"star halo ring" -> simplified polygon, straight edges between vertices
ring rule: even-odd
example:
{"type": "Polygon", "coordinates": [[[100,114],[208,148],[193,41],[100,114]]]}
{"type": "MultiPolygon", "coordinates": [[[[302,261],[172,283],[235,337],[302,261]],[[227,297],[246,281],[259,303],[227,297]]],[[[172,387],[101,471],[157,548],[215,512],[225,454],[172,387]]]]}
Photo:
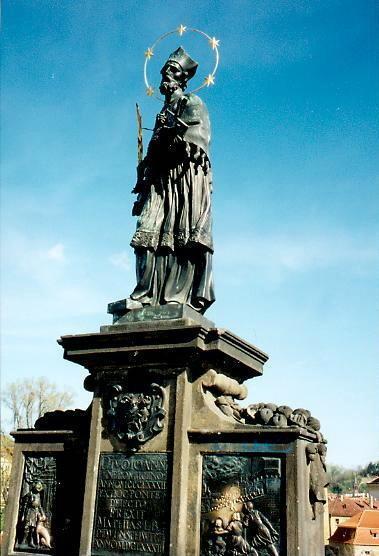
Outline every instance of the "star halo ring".
{"type": "Polygon", "coordinates": [[[205,32],[195,28],[191,28],[181,25],[174,30],[166,32],[156,39],[156,41],[145,52],[144,75],[144,80],[146,87],[146,94],[149,96],[153,96],[159,100],[162,101],[161,97],[155,94],[155,89],[149,84],[147,72],[148,63],[154,55],[154,50],[159,43],[170,35],[179,34],[181,37],[184,33],[191,32],[196,33],[206,38],[209,44],[214,52],[215,60],[213,71],[206,76],[202,84],[190,92],[193,93],[198,91],[204,87],[208,87],[214,84],[215,76],[219,62],[219,52],[218,47],[220,41],[214,37],[211,37],[205,32]]]}

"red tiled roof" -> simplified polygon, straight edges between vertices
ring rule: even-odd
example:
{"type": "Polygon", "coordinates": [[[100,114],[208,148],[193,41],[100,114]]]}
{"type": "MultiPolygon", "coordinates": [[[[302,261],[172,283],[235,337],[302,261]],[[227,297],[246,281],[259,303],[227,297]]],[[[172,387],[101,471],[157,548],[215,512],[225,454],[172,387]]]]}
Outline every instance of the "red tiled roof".
{"type": "Polygon", "coordinates": [[[365,509],[373,509],[379,510],[379,501],[374,499],[373,503],[373,507],[371,508],[369,498],[365,497],[349,497],[345,496],[341,499],[340,497],[329,497],[328,506],[329,504],[329,515],[336,517],[351,517],[361,511],[365,509]]]}
{"type": "Polygon", "coordinates": [[[379,546],[379,510],[363,510],[338,526],[336,530],[329,540],[331,543],[350,544],[366,546],[379,546]]]}

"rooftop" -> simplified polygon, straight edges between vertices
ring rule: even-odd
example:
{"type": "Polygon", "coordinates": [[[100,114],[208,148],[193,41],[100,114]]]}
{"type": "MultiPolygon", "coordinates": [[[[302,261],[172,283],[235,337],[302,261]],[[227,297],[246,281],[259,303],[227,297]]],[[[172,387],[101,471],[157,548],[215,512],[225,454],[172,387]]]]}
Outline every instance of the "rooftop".
{"type": "Polygon", "coordinates": [[[379,510],[365,509],[344,522],[339,526],[329,540],[332,543],[349,544],[365,546],[379,546],[379,510]]]}
{"type": "Polygon", "coordinates": [[[330,496],[328,501],[329,511],[329,515],[336,517],[351,517],[361,511],[366,509],[370,509],[379,510],[379,501],[374,498],[372,508],[370,505],[370,498],[361,496],[362,497],[334,496],[330,496]]]}

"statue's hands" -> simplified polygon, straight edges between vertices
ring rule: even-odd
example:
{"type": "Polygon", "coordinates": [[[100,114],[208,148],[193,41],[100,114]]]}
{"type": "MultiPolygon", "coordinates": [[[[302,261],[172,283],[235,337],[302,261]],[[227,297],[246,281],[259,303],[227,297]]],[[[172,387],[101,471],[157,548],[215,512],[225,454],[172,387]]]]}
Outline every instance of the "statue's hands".
{"type": "Polygon", "coordinates": [[[163,113],[159,113],[157,116],[157,121],[161,126],[166,125],[168,120],[167,115],[168,114],[163,113]]]}
{"type": "Polygon", "coordinates": [[[132,210],[132,216],[138,216],[141,214],[144,204],[144,199],[143,199],[141,194],[139,194],[137,200],[134,202],[132,210]]]}
{"type": "Polygon", "coordinates": [[[144,182],[142,179],[141,181],[137,181],[136,185],[134,187],[131,192],[134,194],[140,194],[144,189],[144,182]]]}
{"type": "Polygon", "coordinates": [[[137,194],[138,194],[145,191],[147,187],[147,183],[146,183],[148,176],[148,172],[147,168],[146,159],[145,159],[141,161],[140,161],[137,167],[137,180],[136,184],[132,190],[132,193],[137,194]]]}
{"type": "Polygon", "coordinates": [[[168,150],[175,152],[178,146],[179,145],[183,143],[183,138],[180,134],[176,133],[172,133],[170,137],[169,136],[168,150]]]}

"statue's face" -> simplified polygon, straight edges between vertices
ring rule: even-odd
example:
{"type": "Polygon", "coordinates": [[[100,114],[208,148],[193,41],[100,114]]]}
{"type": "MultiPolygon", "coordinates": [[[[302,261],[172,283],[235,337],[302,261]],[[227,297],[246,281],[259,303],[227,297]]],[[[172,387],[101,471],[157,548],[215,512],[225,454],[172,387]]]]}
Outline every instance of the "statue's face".
{"type": "Polygon", "coordinates": [[[176,89],[181,88],[185,79],[185,75],[180,65],[173,61],[168,61],[163,67],[161,71],[162,79],[161,78],[160,90],[161,94],[165,95],[165,94],[174,92],[176,89]]]}
{"type": "Polygon", "coordinates": [[[316,457],[316,452],[314,446],[312,446],[307,449],[307,454],[309,461],[314,461],[316,457]]]}

